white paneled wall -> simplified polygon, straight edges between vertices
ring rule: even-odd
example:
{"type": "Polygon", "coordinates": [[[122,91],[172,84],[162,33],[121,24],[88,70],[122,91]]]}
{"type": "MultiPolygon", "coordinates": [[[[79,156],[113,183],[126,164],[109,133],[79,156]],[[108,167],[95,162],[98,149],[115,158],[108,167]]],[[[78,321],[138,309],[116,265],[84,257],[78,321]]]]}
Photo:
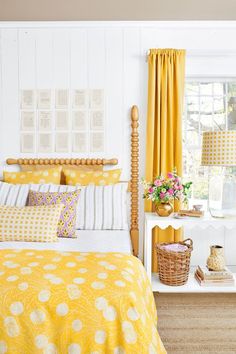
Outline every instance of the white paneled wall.
{"type": "MultiPolygon", "coordinates": [[[[188,77],[236,77],[236,43],[234,39],[236,35],[236,22],[113,22],[73,22],[69,23],[57,22],[51,23],[29,22],[13,23],[1,22],[0,27],[0,177],[6,157],[20,157],[20,140],[19,93],[21,89],[97,89],[104,88],[105,94],[105,119],[106,123],[105,138],[105,152],[102,157],[117,157],[123,170],[122,180],[130,177],[130,122],[129,111],[132,104],[138,104],[140,111],[140,176],[144,176],[145,162],[145,145],[149,143],[145,139],[147,96],[147,64],[145,59],[147,50],[153,47],[170,47],[187,49],[186,73],[188,77]]],[[[224,234],[223,230],[210,230],[199,233],[199,229],[191,232],[186,231],[186,235],[193,237],[195,244],[193,259],[194,264],[202,262],[208,253],[208,247],[212,242],[225,243],[228,263],[236,265],[236,249],[235,230],[224,234]]],[[[143,212],[140,211],[140,226],[142,231],[143,212]]],[[[70,153],[59,156],[83,156],[70,153]]],[[[140,241],[140,254],[142,254],[142,232],[140,241]]],[[[98,157],[102,155],[88,153],[87,157],[91,156],[98,157]]],[[[144,203],[140,197],[140,210],[144,203]]],[[[34,154],[35,157],[44,155],[34,154]]],[[[56,157],[55,153],[51,155],[56,157]]]]}

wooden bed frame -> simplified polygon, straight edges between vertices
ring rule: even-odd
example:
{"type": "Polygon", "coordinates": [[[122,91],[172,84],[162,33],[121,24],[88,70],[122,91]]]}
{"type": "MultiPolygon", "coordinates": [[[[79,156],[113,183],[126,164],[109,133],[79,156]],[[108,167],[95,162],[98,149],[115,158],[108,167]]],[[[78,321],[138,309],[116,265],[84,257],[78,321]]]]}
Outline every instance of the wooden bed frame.
{"type": "MultiPolygon", "coordinates": [[[[138,123],[139,117],[138,110],[137,106],[133,106],[131,110],[131,179],[130,183],[131,201],[131,218],[130,233],[133,251],[134,256],[138,256],[139,242],[139,228],[138,224],[139,200],[139,135],[138,131],[139,121],[138,123]]],[[[115,158],[109,159],[103,159],[83,158],[79,159],[75,158],[66,159],[56,158],[32,159],[22,158],[16,159],[12,158],[8,158],[6,162],[9,166],[15,164],[28,166],[39,165],[65,165],[84,166],[88,166],[117,165],[119,161],[115,158]]]]}

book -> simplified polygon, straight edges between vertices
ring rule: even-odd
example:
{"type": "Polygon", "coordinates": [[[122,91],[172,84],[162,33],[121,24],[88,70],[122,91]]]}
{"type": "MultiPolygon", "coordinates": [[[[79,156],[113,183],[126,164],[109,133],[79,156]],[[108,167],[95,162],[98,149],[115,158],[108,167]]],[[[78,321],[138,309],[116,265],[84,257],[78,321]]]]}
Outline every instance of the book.
{"type": "Polygon", "coordinates": [[[195,274],[195,278],[198,282],[200,286],[209,287],[222,287],[235,286],[235,283],[234,278],[230,280],[202,280],[199,276],[198,272],[196,270],[195,274]]]}
{"type": "Polygon", "coordinates": [[[213,279],[218,280],[229,279],[233,279],[233,273],[226,267],[221,271],[212,271],[207,268],[207,266],[202,266],[202,265],[197,267],[197,272],[198,270],[199,275],[202,279],[203,280],[211,280],[213,279]]]}
{"type": "Polygon", "coordinates": [[[203,217],[204,215],[204,211],[196,210],[179,210],[178,215],[181,216],[199,217],[203,217]]]}

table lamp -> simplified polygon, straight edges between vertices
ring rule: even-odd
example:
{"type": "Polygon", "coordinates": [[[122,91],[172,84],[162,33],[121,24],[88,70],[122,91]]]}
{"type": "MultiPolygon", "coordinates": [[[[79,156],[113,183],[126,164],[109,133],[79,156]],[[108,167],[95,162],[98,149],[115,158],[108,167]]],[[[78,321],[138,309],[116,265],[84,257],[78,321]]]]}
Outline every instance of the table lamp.
{"type": "Polygon", "coordinates": [[[209,186],[208,205],[211,215],[215,217],[221,217],[236,216],[236,179],[234,175],[227,173],[227,167],[236,166],[236,131],[231,130],[229,131],[208,131],[203,133],[202,146],[202,154],[201,165],[210,167],[217,166],[223,166],[222,173],[214,176],[214,175],[209,174],[209,186]]]}

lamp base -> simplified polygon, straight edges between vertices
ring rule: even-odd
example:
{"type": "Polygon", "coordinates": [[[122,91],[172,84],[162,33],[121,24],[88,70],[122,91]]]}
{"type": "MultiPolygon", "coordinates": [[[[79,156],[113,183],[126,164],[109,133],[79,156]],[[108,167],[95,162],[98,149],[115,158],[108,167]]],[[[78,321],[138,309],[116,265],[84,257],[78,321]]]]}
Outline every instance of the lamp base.
{"type": "Polygon", "coordinates": [[[210,214],[214,217],[218,218],[231,217],[236,217],[236,180],[235,176],[229,175],[225,175],[221,175],[210,177],[209,184],[209,208],[210,214]]]}

